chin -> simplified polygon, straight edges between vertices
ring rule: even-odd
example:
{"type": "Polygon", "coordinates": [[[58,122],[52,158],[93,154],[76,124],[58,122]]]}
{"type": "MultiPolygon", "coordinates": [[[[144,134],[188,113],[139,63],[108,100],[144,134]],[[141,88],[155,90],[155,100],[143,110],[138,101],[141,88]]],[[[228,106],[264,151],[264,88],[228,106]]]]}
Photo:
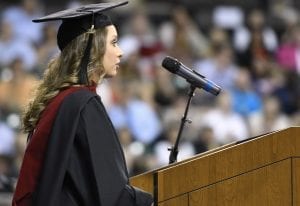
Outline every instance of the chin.
{"type": "Polygon", "coordinates": [[[104,78],[112,78],[116,76],[117,74],[117,72],[112,73],[106,74],[104,78]]]}
{"type": "Polygon", "coordinates": [[[105,74],[104,78],[111,78],[117,75],[118,71],[116,67],[114,67],[106,70],[106,74],[105,74]]]}

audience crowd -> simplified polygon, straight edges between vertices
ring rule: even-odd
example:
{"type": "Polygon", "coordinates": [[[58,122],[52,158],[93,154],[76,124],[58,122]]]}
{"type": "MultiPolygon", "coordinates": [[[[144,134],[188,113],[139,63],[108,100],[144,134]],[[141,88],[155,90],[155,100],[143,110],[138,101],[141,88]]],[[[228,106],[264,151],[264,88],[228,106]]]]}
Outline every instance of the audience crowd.
{"type": "MultiPolygon", "coordinates": [[[[172,56],[220,86],[223,90],[217,97],[200,89],[196,90],[188,116],[193,122],[185,126],[180,143],[178,161],[231,142],[243,140],[272,131],[300,125],[300,32],[299,9],[294,1],[273,0],[263,7],[259,6],[243,7],[243,5],[225,4],[215,4],[207,13],[200,15],[195,8],[173,1],[131,1],[129,7],[112,15],[119,29],[119,45],[124,51],[121,68],[117,77],[103,81],[97,89],[118,132],[126,156],[130,174],[135,175],[151,169],[167,165],[169,154],[168,148],[174,144],[188,98],[189,85],[184,79],[169,72],[160,65],[165,56],[172,56]]],[[[13,4],[8,3],[0,8],[0,183],[0,192],[12,192],[14,188],[25,147],[27,135],[21,131],[21,117],[25,106],[33,95],[34,89],[40,80],[49,60],[60,53],[56,45],[56,33],[59,23],[35,24],[31,20],[53,11],[80,5],[79,1],[72,1],[49,9],[45,0],[19,0],[13,4]]]]}

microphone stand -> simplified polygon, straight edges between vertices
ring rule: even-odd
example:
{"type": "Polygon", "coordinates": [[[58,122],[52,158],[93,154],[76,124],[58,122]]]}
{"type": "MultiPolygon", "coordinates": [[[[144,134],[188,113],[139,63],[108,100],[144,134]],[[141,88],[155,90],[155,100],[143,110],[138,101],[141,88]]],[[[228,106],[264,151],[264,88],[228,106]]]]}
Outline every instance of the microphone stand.
{"type": "Polygon", "coordinates": [[[184,116],[182,117],[180,126],[179,131],[177,136],[176,141],[173,147],[169,148],[168,147],[168,151],[170,151],[169,162],[169,164],[171,164],[175,162],[177,162],[178,148],[179,143],[184,126],[186,122],[190,123],[193,122],[189,119],[187,119],[187,116],[190,104],[193,96],[194,96],[194,92],[196,88],[196,87],[191,84],[190,87],[189,96],[187,104],[185,109],[184,116]]]}

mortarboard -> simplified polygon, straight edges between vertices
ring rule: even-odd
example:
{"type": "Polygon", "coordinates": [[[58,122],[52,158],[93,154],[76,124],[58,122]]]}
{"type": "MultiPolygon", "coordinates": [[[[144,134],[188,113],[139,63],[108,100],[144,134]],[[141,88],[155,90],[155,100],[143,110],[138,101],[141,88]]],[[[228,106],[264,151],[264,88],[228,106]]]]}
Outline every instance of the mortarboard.
{"type": "Polygon", "coordinates": [[[61,11],[33,20],[34,23],[62,20],[62,24],[60,26],[58,30],[57,37],[57,44],[61,51],[75,38],[80,35],[84,33],[89,32],[89,36],[86,48],[84,52],[84,55],[81,61],[80,67],[79,78],[79,83],[83,84],[88,83],[87,72],[87,67],[89,60],[93,37],[94,29],[101,28],[112,24],[112,23],[108,15],[103,14],[103,12],[117,7],[122,6],[128,3],[128,1],[125,1],[117,3],[102,3],[85,5],[78,8],[73,8],[61,11]]]}

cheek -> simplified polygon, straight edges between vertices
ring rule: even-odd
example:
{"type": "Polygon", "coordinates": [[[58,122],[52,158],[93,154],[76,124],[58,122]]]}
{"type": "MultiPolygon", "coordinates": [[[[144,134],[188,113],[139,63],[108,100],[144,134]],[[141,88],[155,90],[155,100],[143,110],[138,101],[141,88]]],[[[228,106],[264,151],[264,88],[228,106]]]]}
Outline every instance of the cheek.
{"type": "Polygon", "coordinates": [[[106,54],[105,52],[104,56],[106,60],[107,65],[108,64],[112,64],[113,60],[114,60],[115,56],[114,50],[112,48],[108,48],[106,51],[106,54]]]}
{"type": "Polygon", "coordinates": [[[104,54],[103,59],[103,66],[106,72],[110,71],[114,65],[113,56],[114,55],[110,52],[108,51],[104,54]]]}
{"type": "Polygon", "coordinates": [[[103,66],[106,67],[107,67],[108,63],[109,64],[111,56],[110,58],[110,54],[109,51],[106,50],[106,51],[103,57],[103,66]]]}

